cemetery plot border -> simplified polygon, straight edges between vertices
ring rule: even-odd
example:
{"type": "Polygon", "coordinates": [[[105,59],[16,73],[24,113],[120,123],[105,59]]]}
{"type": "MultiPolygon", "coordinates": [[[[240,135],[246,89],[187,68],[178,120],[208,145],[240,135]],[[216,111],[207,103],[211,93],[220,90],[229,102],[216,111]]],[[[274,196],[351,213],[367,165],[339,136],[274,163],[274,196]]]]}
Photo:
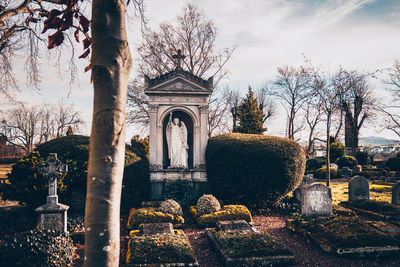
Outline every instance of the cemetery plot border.
{"type": "Polygon", "coordinates": [[[357,217],[335,216],[337,217],[322,217],[314,219],[306,219],[303,217],[287,220],[287,229],[304,236],[307,239],[311,240],[328,253],[333,253],[339,256],[366,257],[380,257],[400,253],[400,229],[394,225],[377,221],[362,221],[357,217]]]}
{"type": "Polygon", "coordinates": [[[128,245],[128,249],[126,257],[126,262],[127,266],[136,267],[154,267],[158,266],[169,267],[188,267],[199,266],[194,254],[193,250],[187,237],[182,230],[174,230],[174,234],[139,235],[134,235],[139,233],[135,231],[131,231],[130,239],[128,245]]]}
{"type": "Polygon", "coordinates": [[[359,201],[348,202],[346,201],[339,203],[339,205],[354,210],[357,214],[366,216],[367,217],[379,220],[390,221],[396,221],[400,223],[400,205],[397,205],[386,202],[382,202],[371,200],[357,200],[359,201]]]}
{"type": "Polygon", "coordinates": [[[275,239],[268,234],[267,233],[259,232],[253,228],[247,231],[217,231],[212,228],[207,228],[205,232],[213,245],[218,254],[222,257],[223,261],[226,266],[269,266],[282,265],[287,266],[294,263],[295,258],[291,251],[286,248],[281,242],[275,239]],[[242,252],[241,249],[243,245],[248,247],[256,243],[252,243],[252,239],[257,242],[257,246],[252,246],[254,256],[241,256],[250,254],[242,252]],[[226,239],[223,246],[220,241],[226,239]],[[267,248],[263,247],[263,245],[271,245],[267,248]]]}
{"type": "Polygon", "coordinates": [[[175,216],[171,214],[164,213],[154,208],[148,207],[146,208],[141,208],[137,209],[133,208],[130,210],[127,227],[131,230],[138,229],[140,224],[149,223],[165,223],[169,222],[173,224],[175,228],[183,228],[184,220],[182,216],[175,216]]]}

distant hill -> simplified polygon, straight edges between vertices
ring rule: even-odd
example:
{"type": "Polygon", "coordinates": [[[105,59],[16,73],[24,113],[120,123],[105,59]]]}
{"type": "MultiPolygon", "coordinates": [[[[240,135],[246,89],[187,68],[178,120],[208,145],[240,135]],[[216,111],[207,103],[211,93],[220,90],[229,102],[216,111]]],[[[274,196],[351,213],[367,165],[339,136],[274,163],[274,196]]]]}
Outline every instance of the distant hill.
{"type": "Polygon", "coordinates": [[[365,145],[383,145],[396,144],[400,144],[400,140],[389,139],[382,137],[363,137],[365,138],[360,138],[359,143],[365,145]]]}

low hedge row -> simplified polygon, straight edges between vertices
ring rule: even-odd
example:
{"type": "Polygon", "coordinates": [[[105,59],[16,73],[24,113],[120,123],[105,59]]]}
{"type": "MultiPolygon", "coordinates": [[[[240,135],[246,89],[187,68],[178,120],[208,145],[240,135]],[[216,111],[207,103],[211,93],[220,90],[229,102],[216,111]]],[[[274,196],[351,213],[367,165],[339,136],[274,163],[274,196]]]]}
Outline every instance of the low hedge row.
{"type": "Polygon", "coordinates": [[[138,228],[140,224],[149,223],[162,223],[169,222],[173,224],[181,224],[185,223],[183,217],[179,216],[174,216],[171,214],[164,213],[153,208],[146,208],[134,209],[134,208],[130,210],[130,211],[127,225],[130,230],[134,229],[138,229],[138,228]]]}
{"type": "Polygon", "coordinates": [[[209,214],[201,215],[203,216],[198,216],[195,206],[190,206],[190,211],[192,215],[195,219],[198,224],[202,227],[214,227],[218,221],[239,220],[244,220],[248,222],[252,222],[252,217],[250,212],[245,206],[241,205],[225,205],[222,210],[209,214]]]}
{"type": "Polygon", "coordinates": [[[131,236],[128,245],[128,249],[126,259],[126,264],[157,264],[180,263],[192,263],[196,262],[193,250],[187,237],[181,232],[179,231],[175,234],[167,234],[144,236],[131,236]]]}

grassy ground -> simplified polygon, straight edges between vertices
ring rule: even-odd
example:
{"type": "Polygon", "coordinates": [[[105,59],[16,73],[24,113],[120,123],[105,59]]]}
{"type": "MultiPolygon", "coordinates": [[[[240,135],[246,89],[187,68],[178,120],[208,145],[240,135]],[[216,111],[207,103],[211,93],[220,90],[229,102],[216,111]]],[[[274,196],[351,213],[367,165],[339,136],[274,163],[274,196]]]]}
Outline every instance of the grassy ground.
{"type": "Polygon", "coordinates": [[[0,164],[0,178],[6,178],[6,175],[11,172],[11,164],[0,164]]]}
{"type": "MultiPolygon", "coordinates": [[[[370,183],[370,198],[371,200],[382,201],[391,202],[391,190],[392,186],[381,185],[377,185],[370,183]]],[[[346,181],[342,181],[338,182],[331,182],[332,196],[333,200],[333,204],[337,204],[342,201],[348,201],[348,182],[346,181]]]]}

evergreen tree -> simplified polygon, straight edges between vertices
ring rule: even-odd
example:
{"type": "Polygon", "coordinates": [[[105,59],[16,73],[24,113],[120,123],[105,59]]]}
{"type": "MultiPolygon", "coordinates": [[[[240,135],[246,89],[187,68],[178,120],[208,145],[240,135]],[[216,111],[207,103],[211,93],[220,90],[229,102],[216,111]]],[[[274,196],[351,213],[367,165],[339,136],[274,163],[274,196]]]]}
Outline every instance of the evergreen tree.
{"type": "Polygon", "coordinates": [[[259,107],[258,101],[255,97],[251,87],[249,87],[249,91],[245,98],[243,98],[237,110],[237,114],[238,126],[234,127],[233,132],[245,133],[252,134],[261,134],[264,132],[263,123],[263,116],[262,112],[259,107]]]}

